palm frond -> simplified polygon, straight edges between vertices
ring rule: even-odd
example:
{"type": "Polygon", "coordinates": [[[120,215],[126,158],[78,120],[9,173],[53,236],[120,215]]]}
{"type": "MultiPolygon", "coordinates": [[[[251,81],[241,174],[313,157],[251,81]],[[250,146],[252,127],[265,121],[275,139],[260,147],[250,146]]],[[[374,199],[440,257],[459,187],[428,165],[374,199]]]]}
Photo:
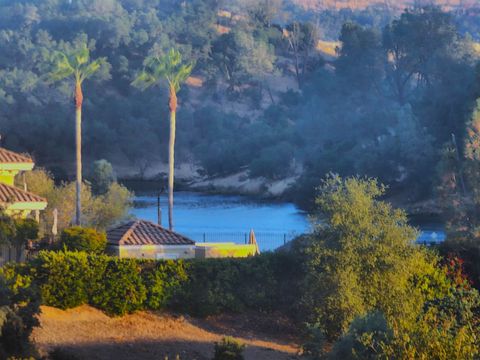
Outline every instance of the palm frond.
{"type": "Polygon", "coordinates": [[[54,66],[54,70],[46,76],[48,82],[53,82],[62,80],[73,75],[75,81],[81,83],[86,79],[90,77],[100,69],[106,62],[106,58],[100,58],[90,62],[90,54],[87,45],[84,43],[79,47],[67,53],[59,52],[54,53],[53,58],[54,66]]]}
{"type": "Polygon", "coordinates": [[[191,64],[181,65],[180,67],[176,73],[174,75],[172,82],[174,85],[177,92],[180,90],[180,85],[186,81],[190,75],[193,69],[194,65],[194,63],[189,63],[191,64]]]}
{"type": "Polygon", "coordinates": [[[150,56],[145,59],[143,70],[132,83],[132,85],[143,90],[149,87],[159,83],[161,79],[165,79],[178,92],[180,88],[180,84],[184,82],[190,75],[194,67],[194,63],[182,64],[182,54],[177,50],[172,48],[165,54],[161,56],[150,56]]]}
{"type": "Polygon", "coordinates": [[[48,73],[46,77],[48,82],[53,82],[62,80],[70,76],[75,73],[75,69],[70,62],[67,55],[61,52],[57,52],[53,55],[54,63],[54,69],[52,72],[48,73]]]}
{"type": "Polygon", "coordinates": [[[80,69],[80,79],[82,82],[86,79],[90,77],[100,69],[106,62],[106,58],[100,58],[88,64],[84,67],[80,69]]]}
{"type": "Polygon", "coordinates": [[[80,66],[88,63],[90,58],[90,52],[85,42],[80,47],[73,51],[71,55],[72,59],[76,66],[80,66]]]}
{"type": "Polygon", "coordinates": [[[149,72],[144,70],[144,71],[140,72],[131,84],[133,86],[143,91],[156,84],[159,80],[159,79],[149,72]]]}

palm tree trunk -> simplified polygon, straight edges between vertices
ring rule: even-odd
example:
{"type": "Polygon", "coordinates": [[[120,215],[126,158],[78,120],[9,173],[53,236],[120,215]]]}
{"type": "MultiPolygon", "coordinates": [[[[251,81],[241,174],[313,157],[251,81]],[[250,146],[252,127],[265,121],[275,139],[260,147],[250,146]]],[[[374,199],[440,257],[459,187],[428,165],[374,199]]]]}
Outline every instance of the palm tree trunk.
{"type": "Polygon", "coordinates": [[[168,205],[169,225],[169,229],[173,231],[173,202],[174,180],[174,148],[175,144],[176,122],[176,117],[177,99],[175,90],[172,85],[170,88],[170,99],[169,103],[170,109],[170,125],[169,148],[169,162],[168,185],[168,192],[169,198],[168,205]]]}
{"type": "Polygon", "coordinates": [[[83,95],[80,83],[77,83],[75,92],[76,110],[75,134],[76,140],[76,204],[75,221],[75,225],[80,226],[81,224],[81,197],[82,175],[82,165],[81,142],[81,131],[82,111],[83,95]]]}

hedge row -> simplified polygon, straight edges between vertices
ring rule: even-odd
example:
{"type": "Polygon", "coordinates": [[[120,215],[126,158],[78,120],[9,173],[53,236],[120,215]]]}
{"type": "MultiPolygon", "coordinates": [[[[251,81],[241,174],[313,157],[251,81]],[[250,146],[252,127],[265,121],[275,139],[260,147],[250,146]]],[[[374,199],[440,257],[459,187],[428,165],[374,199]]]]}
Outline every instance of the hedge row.
{"type": "Polygon", "coordinates": [[[246,259],[218,259],[181,261],[162,261],[131,259],[121,259],[108,256],[66,251],[58,252],[44,251],[39,254],[37,258],[28,264],[30,275],[40,291],[43,304],[64,309],[75,307],[84,304],[89,304],[104,311],[110,315],[121,315],[142,309],[150,309],[155,310],[168,308],[185,312],[199,316],[204,316],[226,311],[238,312],[250,309],[269,311],[290,309],[295,301],[295,288],[299,274],[298,264],[291,255],[284,253],[268,254],[246,259]]]}
{"type": "Polygon", "coordinates": [[[188,264],[188,280],[172,300],[171,305],[174,309],[189,313],[198,316],[203,316],[225,312],[240,312],[250,309],[265,311],[272,311],[279,310],[286,312],[292,309],[292,305],[298,300],[299,268],[297,261],[288,253],[268,253],[245,259],[210,259],[199,261],[193,261],[188,264]]]}

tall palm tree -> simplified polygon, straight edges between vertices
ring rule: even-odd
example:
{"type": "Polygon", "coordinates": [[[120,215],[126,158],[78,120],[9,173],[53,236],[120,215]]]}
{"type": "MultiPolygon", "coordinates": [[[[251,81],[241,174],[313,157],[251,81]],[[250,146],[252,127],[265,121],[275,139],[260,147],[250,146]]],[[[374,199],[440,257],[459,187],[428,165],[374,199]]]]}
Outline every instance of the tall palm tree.
{"type": "Polygon", "coordinates": [[[71,78],[74,84],[74,93],[76,114],[75,121],[76,149],[76,201],[75,224],[81,226],[81,197],[82,175],[81,132],[83,96],[82,85],[84,81],[94,75],[106,62],[106,58],[99,58],[90,62],[90,51],[84,42],[82,45],[68,52],[58,52],[54,55],[55,64],[54,69],[49,75],[49,80],[53,82],[71,78]]]}
{"type": "Polygon", "coordinates": [[[180,52],[172,48],[169,52],[161,56],[150,56],[145,59],[143,70],[132,83],[132,85],[144,90],[152,86],[160,84],[164,79],[168,85],[169,97],[170,121],[169,150],[169,164],[168,183],[169,207],[168,211],[169,219],[169,229],[173,231],[173,198],[174,176],[174,151],[176,127],[177,94],[180,89],[180,85],[190,76],[194,63],[184,63],[180,52]]]}

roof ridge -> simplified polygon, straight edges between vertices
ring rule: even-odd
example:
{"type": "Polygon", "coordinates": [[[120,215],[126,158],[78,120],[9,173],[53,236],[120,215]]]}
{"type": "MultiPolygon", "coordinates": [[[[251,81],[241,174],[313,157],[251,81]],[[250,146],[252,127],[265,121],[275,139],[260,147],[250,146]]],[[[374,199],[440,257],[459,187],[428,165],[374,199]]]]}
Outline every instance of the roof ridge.
{"type": "Polygon", "coordinates": [[[33,160],[29,154],[20,153],[7,149],[3,147],[0,147],[0,151],[3,151],[8,153],[17,157],[23,158],[25,162],[31,163],[33,160]]]}
{"type": "Polygon", "coordinates": [[[154,226],[159,227],[164,231],[165,231],[171,234],[180,236],[186,239],[190,240],[192,240],[182,234],[179,233],[162,226],[163,225],[161,225],[149,220],[140,219],[137,221],[141,222],[148,223],[154,226]]]}
{"type": "Polygon", "coordinates": [[[40,199],[46,202],[47,200],[47,199],[41,196],[36,194],[29,191],[26,191],[16,186],[9,185],[4,183],[0,182],[0,186],[4,186],[10,188],[15,189],[15,190],[25,194],[27,194],[40,199]]]}
{"type": "Polygon", "coordinates": [[[183,235],[167,229],[151,221],[142,219],[134,219],[107,231],[107,236],[109,243],[121,246],[122,245],[194,245],[196,242],[183,235]]]}
{"type": "Polygon", "coordinates": [[[152,221],[143,219],[139,219],[136,221],[145,223],[155,226],[160,227],[164,230],[169,230],[165,228],[161,225],[152,221]]]}
{"type": "Polygon", "coordinates": [[[134,220],[132,224],[129,228],[122,236],[119,240],[118,242],[121,246],[121,242],[125,239],[123,238],[128,238],[130,235],[135,229],[138,225],[141,220],[134,220]]]}

